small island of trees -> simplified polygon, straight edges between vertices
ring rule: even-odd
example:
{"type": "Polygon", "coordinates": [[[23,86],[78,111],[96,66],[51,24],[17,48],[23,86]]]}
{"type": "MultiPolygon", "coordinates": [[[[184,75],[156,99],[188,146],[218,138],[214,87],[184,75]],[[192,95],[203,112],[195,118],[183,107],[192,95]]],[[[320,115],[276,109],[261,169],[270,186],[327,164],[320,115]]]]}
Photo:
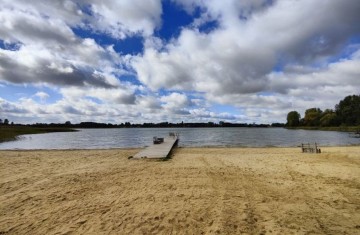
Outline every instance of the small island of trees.
{"type": "Polygon", "coordinates": [[[306,110],[303,119],[297,111],[292,111],[288,113],[286,126],[289,127],[339,127],[343,126],[345,127],[356,126],[360,126],[360,95],[351,95],[346,97],[342,100],[336,105],[334,110],[330,109],[323,111],[319,108],[310,108],[306,110]]]}

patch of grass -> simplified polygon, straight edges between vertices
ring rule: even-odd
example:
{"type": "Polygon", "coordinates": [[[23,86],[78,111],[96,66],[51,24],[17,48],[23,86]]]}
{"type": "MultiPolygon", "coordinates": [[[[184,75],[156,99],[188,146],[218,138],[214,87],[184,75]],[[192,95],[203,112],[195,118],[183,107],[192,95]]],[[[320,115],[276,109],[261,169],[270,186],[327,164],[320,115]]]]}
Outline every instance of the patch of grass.
{"type": "Polygon", "coordinates": [[[32,134],[37,134],[55,132],[69,132],[76,131],[76,130],[68,128],[64,128],[60,127],[59,128],[53,127],[41,127],[21,126],[0,126],[0,142],[11,141],[16,140],[19,135],[32,134]]]}

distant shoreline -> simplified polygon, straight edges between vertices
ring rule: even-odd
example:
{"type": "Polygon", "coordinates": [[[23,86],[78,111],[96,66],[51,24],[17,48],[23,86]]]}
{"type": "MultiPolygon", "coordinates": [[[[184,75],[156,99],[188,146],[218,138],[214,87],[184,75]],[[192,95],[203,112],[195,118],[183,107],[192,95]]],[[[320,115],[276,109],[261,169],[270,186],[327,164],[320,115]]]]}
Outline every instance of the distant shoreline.
{"type": "Polygon", "coordinates": [[[74,132],[78,130],[76,130],[71,128],[57,127],[39,127],[23,126],[13,125],[15,126],[9,125],[2,125],[4,126],[0,126],[0,143],[10,141],[15,141],[20,135],[33,134],[39,134],[57,132],[74,132]]]}

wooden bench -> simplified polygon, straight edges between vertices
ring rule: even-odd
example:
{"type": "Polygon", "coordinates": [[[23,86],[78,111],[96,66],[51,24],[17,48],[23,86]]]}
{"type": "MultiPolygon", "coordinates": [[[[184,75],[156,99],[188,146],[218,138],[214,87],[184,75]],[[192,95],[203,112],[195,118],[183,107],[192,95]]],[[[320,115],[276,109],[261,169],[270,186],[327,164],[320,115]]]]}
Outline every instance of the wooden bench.
{"type": "Polygon", "coordinates": [[[311,144],[309,143],[305,143],[307,144],[302,143],[301,146],[302,152],[305,153],[321,153],[321,149],[318,147],[317,143],[311,144]]]}

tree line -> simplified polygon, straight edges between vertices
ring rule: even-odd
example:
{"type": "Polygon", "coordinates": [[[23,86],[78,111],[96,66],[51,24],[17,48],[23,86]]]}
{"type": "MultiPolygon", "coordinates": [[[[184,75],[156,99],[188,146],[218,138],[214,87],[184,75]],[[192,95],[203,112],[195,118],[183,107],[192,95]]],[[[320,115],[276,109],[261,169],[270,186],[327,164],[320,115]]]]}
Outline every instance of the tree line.
{"type": "Polygon", "coordinates": [[[14,125],[14,123],[12,122],[10,123],[8,119],[3,119],[5,120],[0,119],[0,125],[14,125]]]}
{"type": "MultiPolygon", "coordinates": [[[[142,123],[142,124],[126,122],[118,124],[107,123],[87,122],[83,122],[72,124],[69,120],[64,123],[37,123],[24,125],[22,124],[10,124],[17,126],[27,126],[43,128],[50,128],[48,127],[55,128],[179,128],[184,127],[188,128],[203,127],[283,127],[286,125],[283,123],[261,124],[257,124],[253,123],[252,124],[244,123],[233,123],[221,121],[218,123],[212,122],[200,123],[202,122],[192,123],[188,123],[184,122],[178,123],[163,122],[157,123],[142,123]]],[[[4,122],[0,118],[0,125],[10,125],[8,119],[4,122]]]]}
{"type": "Polygon", "coordinates": [[[323,111],[319,108],[311,108],[306,110],[303,119],[298,111],[292,111],[288,113],[286,126],[291,127],[297,127],[301,126],[306,127],[327,127],[350,126],[360,126],[360,95],[351,95],[347,96],[337,104],[335,105],[335,109],[327,109],[323,111]]]}

